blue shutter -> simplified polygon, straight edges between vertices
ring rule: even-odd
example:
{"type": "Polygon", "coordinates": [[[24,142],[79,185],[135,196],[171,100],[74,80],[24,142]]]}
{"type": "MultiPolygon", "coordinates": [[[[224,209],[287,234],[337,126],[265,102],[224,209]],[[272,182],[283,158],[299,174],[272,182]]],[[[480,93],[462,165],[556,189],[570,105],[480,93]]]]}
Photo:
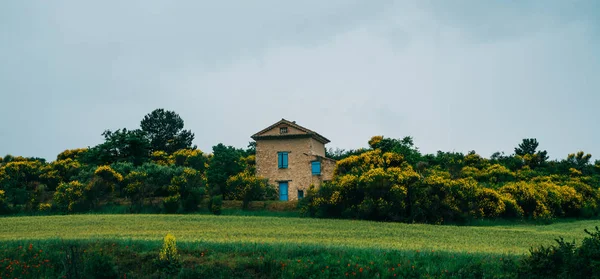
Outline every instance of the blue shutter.
{"type": "Polygon", "coordinates": [[[288,168],[288,153],[286,152],[278,152],[278,168],[288,168]]]}
{"type": "Polygon", "coordinates": [[[288,201],[288,182],[279,182],[279,191],[280,201],[288,201]]]}
{"type": "Polygon", "coordinates": [[[298,199],[300,199],[304,198],[304,191],[302,190],[298,190],[298,199]]]}
{"type": "Polygon", "coordinates": [[[311,161],[312,173],[314,175],[320,175],[321,173],[321,165],[319,161],[313,161],[312,163],[311,161]]]}
{"type": "Polygon", "coordinates": [[[283,166],[283,154],[282,152],[278,152],[278,168],[282,168],[283,166]]]}

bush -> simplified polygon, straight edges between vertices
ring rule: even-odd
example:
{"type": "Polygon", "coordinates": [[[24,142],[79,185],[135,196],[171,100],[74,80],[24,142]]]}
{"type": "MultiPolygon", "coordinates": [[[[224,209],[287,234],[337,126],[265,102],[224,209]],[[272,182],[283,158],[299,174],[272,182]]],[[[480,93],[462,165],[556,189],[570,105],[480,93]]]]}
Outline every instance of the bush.
{"type": "Polygon", "coordinates": [[[223,196],[221,195],[216,195],[218,196],[213,196],[210,200],[209,205],[209,211],[216,215],[220,215],[223,203],[223,196]]]}
{"type": "Polygon", "coordinates": [[[243,201],[242,208],[247,210],[250,201],[257,201],[272,200],[276,198],[276,190],[268,184],[268,180],[254,175],[247,171],[243,172],[231,177],[227,181],[227,187],[230,194],[229,199],[241,200],[243,201]]]}
{"type": "Polygon", "coordinates": [[[176,238],[172,234],[168,233],[163,240],[163,245],[159,252],[159,257],[156,263],[160,271],[169,274],[176,274],[182,266],[180,261],[176,243],[176,238]]]}
{"type": "Polygon", "coordinates": [[[72,181],[68,183],[61,183],[57,188],[53,198],[54,199],[54,203],[59,209],[64,211],[73,212],[83,210],[88,208],[88,204],[85,198],[84,191],[84,185],[77,181],[72,181]]]}
{"type": "Polygon", "coordinates": [[[2,215],[10,213],[10,210],[6,201],[5,195],[5,191],[4,190],[0,190],[0,215],[2,215]]]}
{"type": "Polygon", "coordinates": [[[483,218],[494,218],[498,217],[504,213],[506,209],[505,204],[501,195],[492,189],[487,188],[483,188],[478,190],[476,195],[477,211],[476,216],[483,218]]]}
{"type": "Polygon", "coordinates": [[[524,278],[600,278],[600,248],[600,231],[598,227],[595,227],[595,232],[584,231],[590,236],[584,239],[581,246],[576,246],[574,242],[567,242],[561,238],[556,240],[557,244],[548,247],[530,248],[530,255],[522,260],[519,272],[519,277],[524,278]]]}
{"type": "Polygon", "coordinates": [[[100,251],[99,253],[93,252],[85,253],[84,262],[84,268],[83,272],[85,278],[95,278],[100,279],[119,278],[115,266],[115,261],[111,256],[107,255],[100,251]]]}
{"type": "Polygon", "coordinates": [[[177,213],[179,210],[180,201],[180,197],[179,194],[167,197],[163,200],[163,206],[166,214],[167,213],[171,213],[169,214],[177,213]]]}

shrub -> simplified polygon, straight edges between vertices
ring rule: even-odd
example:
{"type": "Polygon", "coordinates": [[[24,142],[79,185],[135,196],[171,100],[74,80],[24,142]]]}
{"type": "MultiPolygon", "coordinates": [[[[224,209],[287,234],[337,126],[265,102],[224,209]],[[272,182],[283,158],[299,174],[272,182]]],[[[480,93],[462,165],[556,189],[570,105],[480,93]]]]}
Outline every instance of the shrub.
{"type": "Polygon", "coordinates": [[[519,277],[524,278],[600,278],[600,274],[596,271],[600,270],[600,230],[595,226],[595,232],[584,231],[590,236],[585,238],[580,246],[576,246],[575,242],[567,242],[562,238],[556,239],[557,244],[546,247],[542,246],[530,249],[530,255],[522,260],[519,272],[519,277]]]}
{"type": "Polygon", "coordinates": [[[165,198],[163,201],[163,206],[166,213],[177,213],[179,210],[180,201],[180,197],[177,193],[177,195],[170,196],[165,198]]]}
{"type": "Polygon", "coordinates": [[[93,252],[85,253],[83,273],[85,278],[95,278],[100,279],[119,278],[115,267],[115,263],[114,258],[110,256],[101,251],[99,252],[93,252]]]}
{"type": "Polygon", "coordinates": [[[10,213],[10,210],[6,201],[5,195],[5,191],[4,190],[0,190],[0,215],[6,214],[10,213]]]}
{"type": "Polygon", "coordinates": [[[547,191],[542,190],[537,184],[520,181],[522,182],[510,183],[504,186],[500,190],[500,192],[510,194],[514,199],[523,211],[525,217],[536,219],[546,219],[552,217],[552,213],[547,205],[547,191]]]}
{"type": "Polygon", "coordinates": [[[64,211],[73,212],[82,210],[87,208],[87,203],[85,199],[84,192],[84,185],[77,181],[72,181],[68,183],[61,183],[57,188],[53,198],[54,200],[54,204],[60,209],[64,211]]]}
{"type": "Polygon", "coordinates": [[[216,195],[211,198],[209,204],[208,203],[209,207],[210,212],[211,212],[216,215],[220,215],[223,203],[223,196],[221,195],[216,195]]]}
{"type": "Polygon", "coordinates": [[[501,215],[505,212],[506,208],[505,204],[501,195],[492,189],[487,188],[483,188],[478,190],[476,195],[477,211],[476,216],[484,218],[495,218],[501,215]]]}
{"type": "Polygon", "coordinates": [[[227,187],[230,194],[229,199],[241,200],[243,201],[242,208],[247,209],[250,201],[256,201],[273,200],[276,196],[276,191],[268,183],[267,179],[253,175],[247,171],[243,172],[231,177],[227,181],[227,187]]]}
{"type": "Polygon", "coordinates": [[[43,212],[48,212],[52,210],[52,204],[48,203],[40,203],[38,207],[38,211],[43,212]]]}
{"type": "Polygon", "coordinates": [[[158,266],[160,271],[169,274],[176,274],[179,270],[181,268],[181,264],[177,248],[176,239],[172,234],[168,233],[163,240],[163,245],[159,252],[159,257],[157,261],[158,266]]]}

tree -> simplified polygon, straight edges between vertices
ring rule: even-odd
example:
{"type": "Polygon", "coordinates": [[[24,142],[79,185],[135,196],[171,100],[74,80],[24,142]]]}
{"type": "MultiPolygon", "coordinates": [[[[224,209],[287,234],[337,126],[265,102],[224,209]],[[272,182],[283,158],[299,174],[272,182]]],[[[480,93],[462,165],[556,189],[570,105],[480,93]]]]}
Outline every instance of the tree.
{"type": "Polygon", "coordinates": [[[220,143],[213,147],[213,156],[210,160],[208,169],[207,170],[207,180],[211,195],[222,195],[226,197],[230,196],[227,190],[227,180],[231,177],[243,171],[245,167],[242,158],[245,152],[243,150],[237,149],[231,146],[226,146],[220,143]]]}
{"type": "Polygon", "coordinates": [[[145,132],[147,137],[150,142],[152,151],[164,151],[170,154],[180,149],[192,148],[192,142],[194,138],[194,134],[188,130],[183,130],[184,122],[178,114],[172,111],[167,111],[163,109],[157,109],[146,115],[141,122],[141,130],[145,132]]]}
{"type": "Polygon", "coordinates": [[[539,144],[535,138],[528,139],[523,139],[522,143],[517,146],[514,150],[516,155],[520,156],[523,160],[525,164],[532,168],[538,167],[546,162],[548,158],[546,150],[536,152],[537,148],[539,144]]]}
{"type": "Polygon", "coordinates": [[[412,137],[408,136],[401,139],[386,138],[382,136],[373,136],[369,142],[369,146],[373,149],[380,149],[383,153],[390,152],[401,154],[408,163],[414,166],[422,160],[422,156],[418,149],[414,144],[412,137]]]}
{"type": "Polygon", "coordinates": [[[105,142],[90,149],[81,155],[84,162],[95,165],[108,165],[117,162],[129,162],[137,166],[141,165],[149,160],[150,152],[150,142],[146,139],[146,135],[143,131],[138,129],[134,130],[128,130],[124,128],[114,131],[107,130],[101,134],[105,137],[105,142]]]}

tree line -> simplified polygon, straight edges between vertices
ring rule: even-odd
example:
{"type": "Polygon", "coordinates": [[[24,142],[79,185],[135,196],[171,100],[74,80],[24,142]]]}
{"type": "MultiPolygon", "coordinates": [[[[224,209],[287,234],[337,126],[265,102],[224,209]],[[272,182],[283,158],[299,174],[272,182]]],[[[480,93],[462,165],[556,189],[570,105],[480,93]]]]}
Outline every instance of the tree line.
{"type": "MultiPolygon", "coordinates": [[[[301,212],[307,216],[432,223],[460,222],[473,219],[517,218],[540,219],[567,217],[597,217],[600,213],[600,160],[592,163],[590,154],[579,151],[559,160],[549,160],[546,150],[540,150],[537,139],[525,139],[515,147],[513,154],[496,153],[487,159],[472,151],[467,153],[438,151],[434,154],[422,154],[415,145],[411,137],[397,139],[375,136],[368,142],[369,148],[349,150],[330,149],[326,152],[328,157],[338,160],[333,179],[317,189],[312,187],[298,205],[301,212]]],[[[255,176],[255,145],[252,141],[245,149],[221,144],[214,145],[210,154],[204,153],[192,144],[195,135],[184,127],[184,122],[176,112],[158,109],[146,115],[135,130],[122,129],[103,131],[104,141],[94,147],[66,150],[60,153],[54,161],[48,162],[40,158],[29,158],[7,155],[0,159],[0,214],[47,212],[83,212],[114,204],[126,205],[130,212],[160,211],[167,213],[198,211],[200,205],[204,205],[213,213],[220,214],[223,200],[241,200],[245,209],[250,201],[276,200],[278,190],[269,186],[266,179],[255,176]]]]}
{"type": "Polygon", "coordinates": [[[547,151],[538,149],[539,144],[536,139],[524,139],[514,150],[514,154],[508,155],[499,152],[495,153],[487,160],[473,151],[467,153],[439,151],[435,154],[421,154],[410,137],[395,139],[376,136],[370,140],[368,149],[348,150],[328,150],[329,155],[338,160],[333,180],[318,189],[311,188],[306,199],[301,202],[302,213],[310,216],[429,223],[458,223],[476,219],[516,218],[535,219],[548,219],[565,217],[584,218],[598,217],[600,210],[600,161],[591,162],[591,155],[581,151],[571,154],[561,160],[548,160],[547,151]]]}
{"type": "Polygon", "coordinates": [[[40,158],[29,158],[7,155],[0,159],[0,214],[43,212],[80,212],[99,209],[103,206],[113,204],[127,204],[130,212],[140,212],[146,210],[158,210],[168,213],[197,211],[203,199],[209,199],[208,206],[212,212],[219,214],[223,199],[243,199],[245,207],[252,200],[275,199],[275,191],[267,186],[266,180],[255,176],[254,157],[255,150],[252,144],[246,150],[220,144],[214,146],[211,154],[206,154],[193,145],[194,133],[184,129],[184,122],[177,113],[157,108],[141,120],[139,129],[131,130],[124,128],[113,131],[107,130],[102,133],[104,141],[94,147],[66,150],[58,155],[55,161],[49,162],[40,158]]]}

